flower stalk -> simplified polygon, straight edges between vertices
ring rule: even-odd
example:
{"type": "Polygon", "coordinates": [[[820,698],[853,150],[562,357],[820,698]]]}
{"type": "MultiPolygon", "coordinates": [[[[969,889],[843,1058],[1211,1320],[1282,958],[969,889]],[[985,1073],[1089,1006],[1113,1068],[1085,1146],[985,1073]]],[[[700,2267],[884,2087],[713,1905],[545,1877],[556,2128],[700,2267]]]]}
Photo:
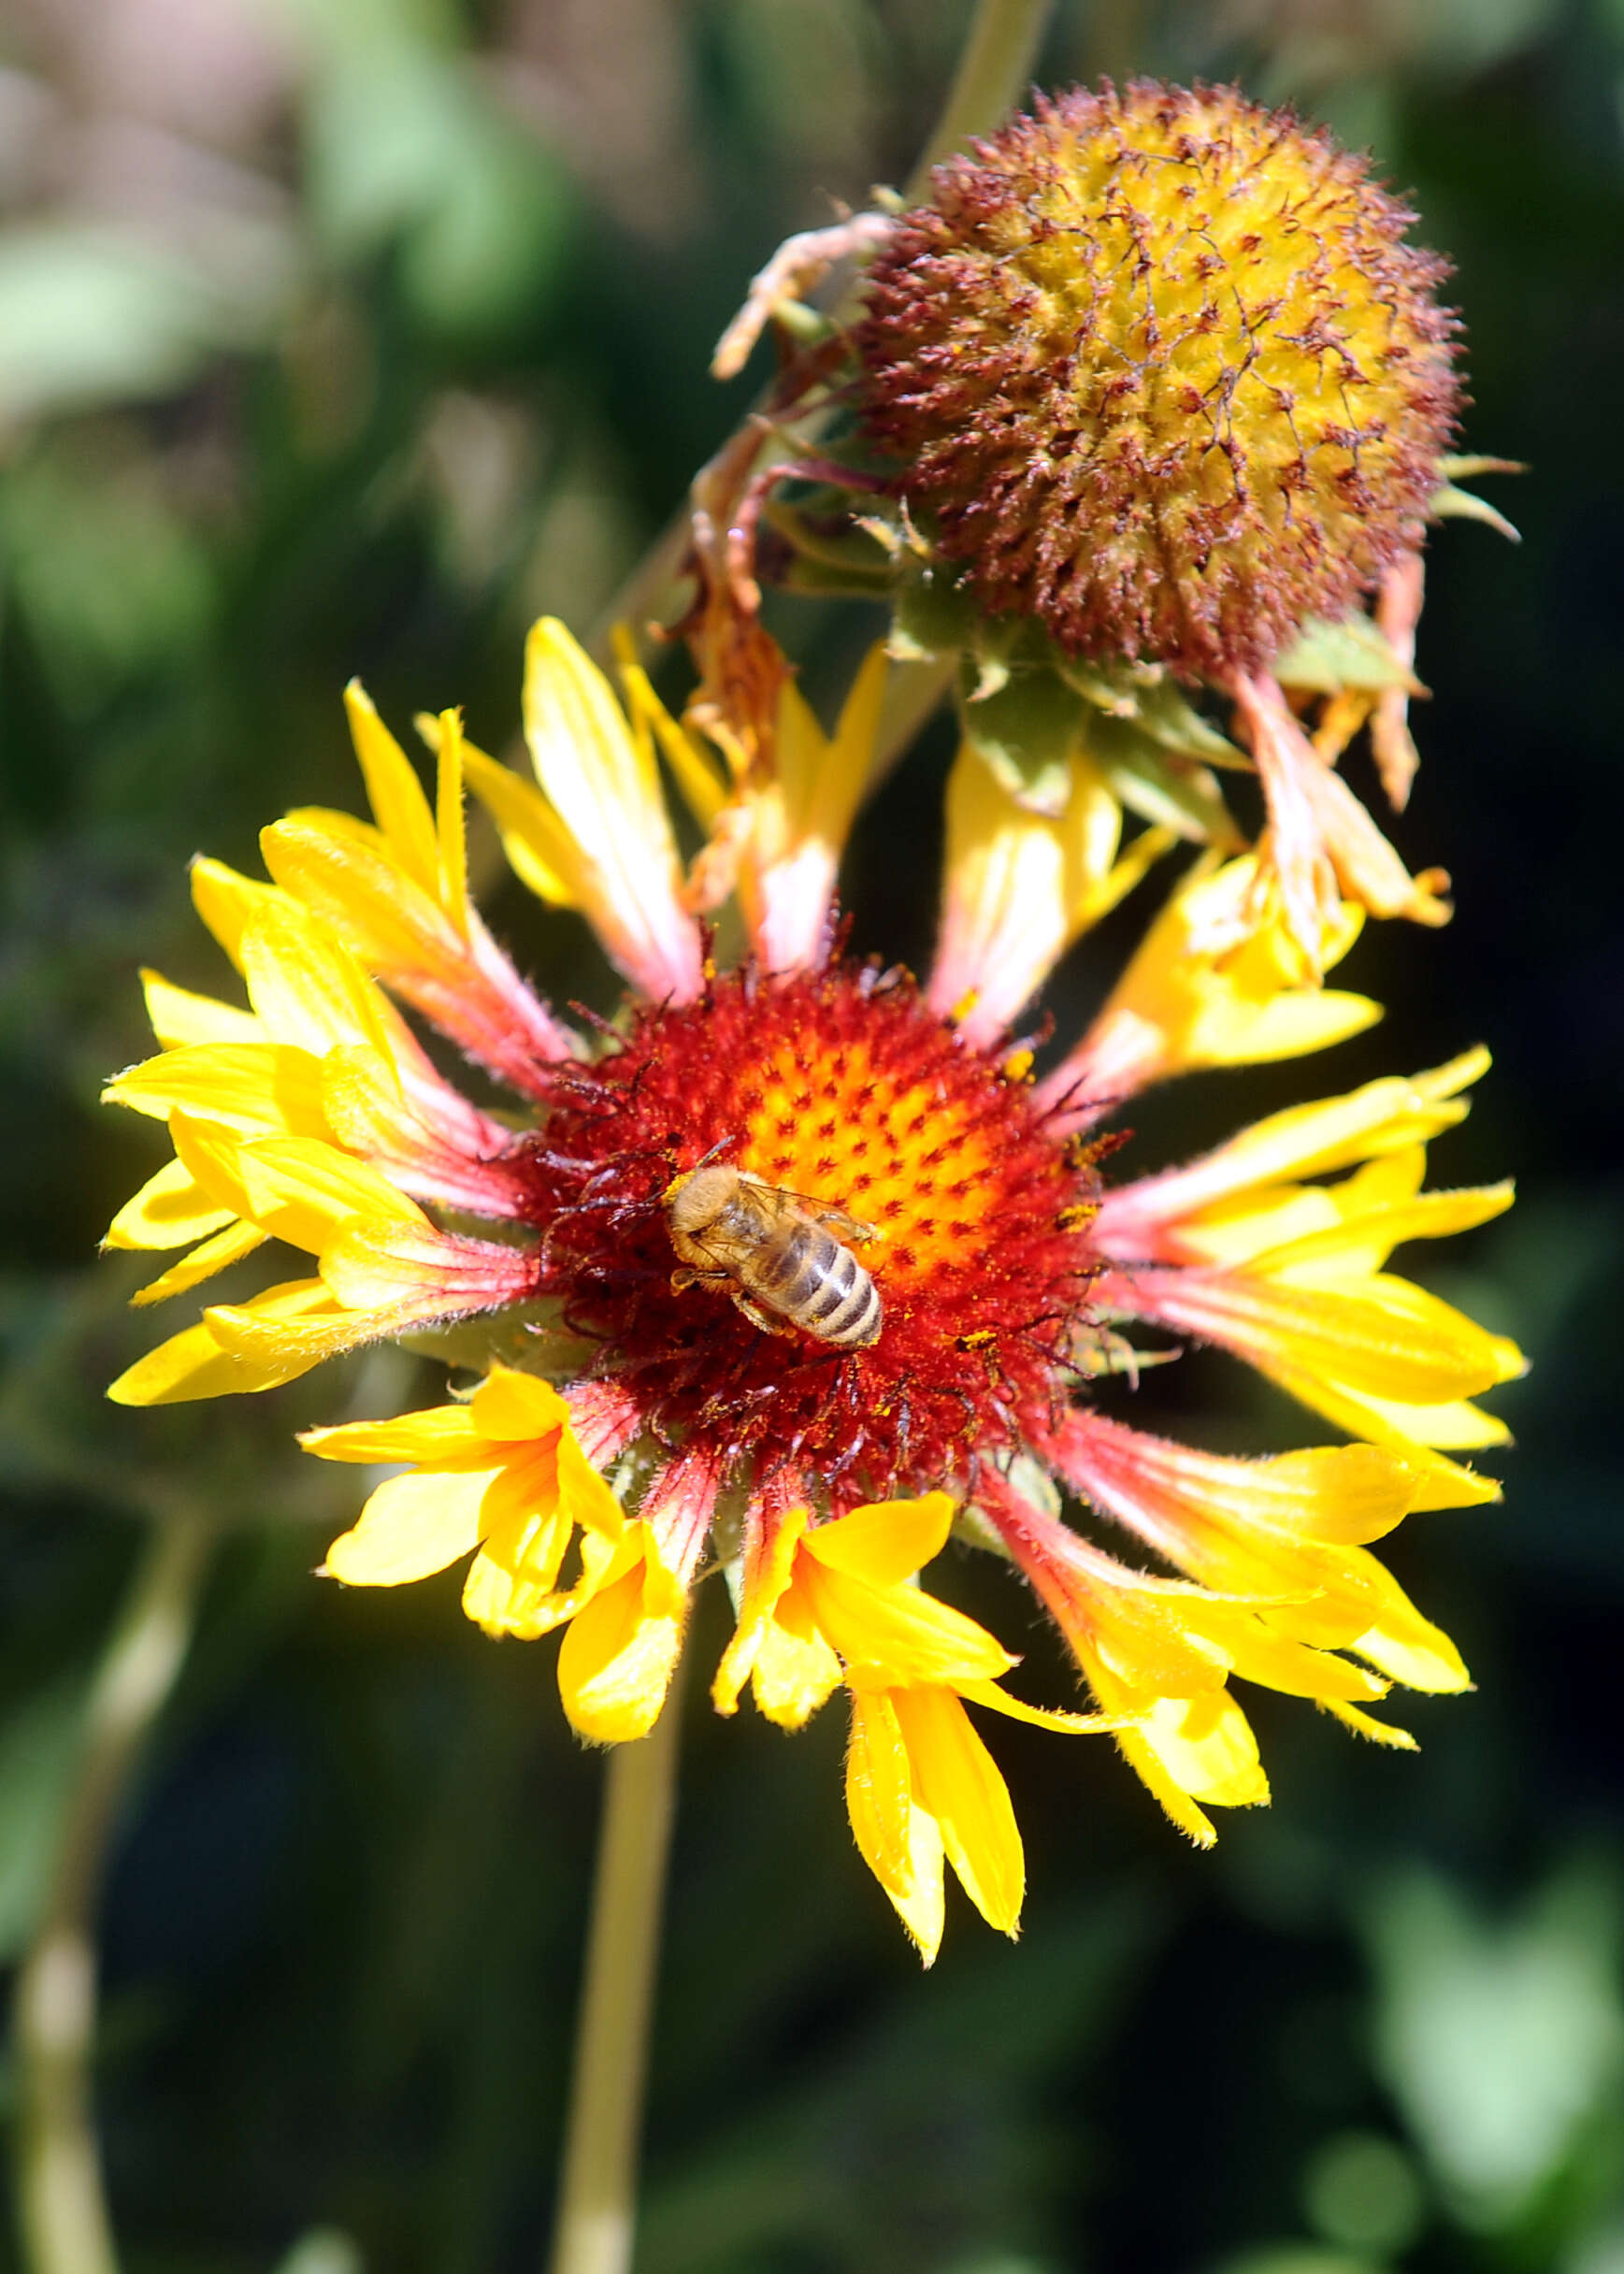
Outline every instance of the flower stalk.
{"type": "Polygon", "coordinates": [[[605,1787],[550,2274],[625,2274],[631,2264],[635,2229],[637,2174],[649,2038],[677,1777],[681,1697],[681,1676],[674,1677],[662,1712],[649,1736],[611,1748],[605,1763],[605,1787]]]}
{"type": "Polygon", "coordinates": [[[1053,0],[980,0],[947,98],[909,184],[908,195],[911,202],[927,194],[931,170],[972,137],[989,132],[1027,91],[1053,7],[1053,0]]]}
{"type": "Polygon", "coordinates": [[[18,2201],[24,2261],[31,2274],[116,2274],[118,2263],[93,2120],[91,2078],[96,2014],[95,1917],[111,1844],[134,1775],[185,1660],[212,1545],[212,1528],[204,1513],[184,1506],[155,1519],[122,1610],[92,1685],[84,1718],[82,1749],[66,1803],[42,1918],[18,1982],[15,2026],[19,2084],[18,2201]]]}

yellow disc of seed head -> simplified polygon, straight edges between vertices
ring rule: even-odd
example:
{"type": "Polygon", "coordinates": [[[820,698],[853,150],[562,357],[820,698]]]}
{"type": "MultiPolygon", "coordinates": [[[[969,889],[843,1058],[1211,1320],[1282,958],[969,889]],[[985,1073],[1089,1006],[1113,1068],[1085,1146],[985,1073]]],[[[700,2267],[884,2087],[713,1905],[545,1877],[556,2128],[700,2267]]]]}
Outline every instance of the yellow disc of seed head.
{"type": "Polygon", "coordinates": [[[1461,396],[1452,355],[1457,321],[1434,297],[1447,265],[1402,240],[1414,215],[1372,180],[1366,158],[1230,89],[1139,82],[1048,99],[935,174],[931,202],[905,215],[872,267],[859,337],[867,430],[902,467],[896,484],[990,613],[1036,617],[1068,654],[1162,660],[1188,678],[1263,668],[1305,617],[1344,613],[1420,536],[1461,396]]]}

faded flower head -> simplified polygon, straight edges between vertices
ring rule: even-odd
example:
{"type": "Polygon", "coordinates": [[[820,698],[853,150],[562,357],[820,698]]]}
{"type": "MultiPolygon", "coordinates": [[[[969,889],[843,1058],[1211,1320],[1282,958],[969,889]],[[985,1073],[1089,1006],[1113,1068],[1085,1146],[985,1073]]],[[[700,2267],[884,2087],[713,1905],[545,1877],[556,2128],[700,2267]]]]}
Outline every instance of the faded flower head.
{"type": "Polygon", "coordinates": [[[1037,618],[1067,655],[1159,660],[1190,676],[1262,669],[1306,618],[1341,615],[1416,545],[1461,395],[1452,360],[1456,320],[1434,297],[1446,264],[1402,240],[1413,215],[1372,179],[1366,159],[1229,87],[1186,89],[1138,81],[1048,98],[935,175],[931,202],[905,215],[872,266],[860,334],[868,431],[903,464],[898,485],[989,612],[1037,618]]]}

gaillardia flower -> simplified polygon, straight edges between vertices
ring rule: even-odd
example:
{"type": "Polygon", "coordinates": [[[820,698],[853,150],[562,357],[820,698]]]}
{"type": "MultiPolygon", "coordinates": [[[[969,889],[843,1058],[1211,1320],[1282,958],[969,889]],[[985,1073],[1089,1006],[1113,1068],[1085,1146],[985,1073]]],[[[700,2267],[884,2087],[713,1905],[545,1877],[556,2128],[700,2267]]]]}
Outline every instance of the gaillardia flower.
{"type": "Polygon", "coordinates": [[[1229,88],[1181,89],[1143,80],[1047,100],[935,174],[930,201],[905,215],[870,268],[859,342],[869,430],[904,466],[899,484],[989,612],[1036,617],[1066,654],[1160,661],[1211,678],[1264,667],[1308,616],[1341,616],[1419,540],[1458,405],[1450,318],[1433,297],[1444,264],[1402,242],[1413,215],[1372,180],[1365,160],[1229,88]]]}
{"type": "MultiPolygon", "coordinates": [[[[868,665],[832,736],[785,677],[773,747],[732,772],[627,671],[628,710],[559,625],[532,632],[523,703],[534,784],[466,745],[454,712],[423,723],[439,761],[435,801],[358,688],[350,713],[375,821],[304,810],[265,831],[266,884],[199,862],[197,907],[245,980],[246,1006],[147,981],[161,1052],[113,1081],[111,1098],[166,1123],[174,1153],[111,1227],[116,1247],[191,1250],[136,1300],[179,1295],[271,1240],[311,1259],[301,1275],[223,1303],[131,1367],[111,1394],[139,1404],[271,1388],[360,1343],[459,1320],[458,1360],[490,1331],[478,1384],[444,1405],[309,1432],[320,1458],[390,1467],[324,1565],[346,1585],[397,1585],[465,1561],[464,1606],[492,1634],[562,1634],[557,1678],[573,1726],[597,1742],[639,1738],[659,1714],[697,1583],[720,1566],[738,1615],[711,1694],[796,1728],[841,1688],[852,1712],[847,1805],[858,1846],[927,1958],[940,1941],[946,1864],[990,1922],[1015,1930],[1024,1872],[1010,1799],[973,1718],[1011,1715],[1070,1732],[1107,1728],[1179,1825],[1209,1841],[1208,1806],[1259,1802],[1267,1790],[1232,1677],[1299,1694],[1388,1744],[1408,1741],[1369,1711],[1391,1685],[1459,1690],[1465,1669],[1366,1547],[1412,1511],[1492,1499],[1496,1487],[1455,1458],[1504,1433],[1473,1400],[1519,1369],[1514,1348],[1384,1267],[1394,1245],[1483,1222],[1508,1191],[1423,1192],[1426,1144],[1460,1118],[1478,1058],[1275,1116],[1184,1168],[1108,1184],[1094,1126],[1147,1082],[1324,1047],[1372,1020],[1375,1005],[1316,984],[1252,856],[1192,869],[1090,1029],[1039,1079],[1015,1023],[1071,940],[1138,883],[1162,840],[1121,841],[1122,809],[1083,762],[1063,814],[1033,813],[967,751],[952,777],[941,945],[928,979],[841,958],[831,893],[844,837],[869,773],[884,665],[868,665]],[[1103,1409],[1104,1377],[1133,1370],[1132,1325],[1234,1352],[1353,1440],[1255,1461],[1188,1450],[1103,1409]],[[494,814],[515,869],[547,901],[582,911],[632,990],[616,1021],[572,1029],[534,997],[468,901],[463,836],[465,781],[494,814]],[[1012,1652],[915,1582],[956,1533],[1013,1562],[1059,1624],[1099,1711],[1085,1715],[1020,1696],[1012,1652]],[[512,1102],[499,1114],[468,1103],[426,1052],[414,1015],[498,1081],[512,1102]],[[716,904],[719,873],[736,886],[744,957],[720,971],[693,906],[716,904]],[[685,881],[660,784],[662,756],[708,837],[685,881]]],[[[1359,929],[1353,907],[1338,911],[1334,957],[1359,929]]]]}
{"type": "Polygon", "coordinates": [[[1408,725],[1426,523],[1455,513],[1499,519],[1454,481],[1506,463],[1445,455],[1460,405],[1455,317],[1436,297],[1447,264],[1405,239],[1414,215],[1327,133],[1228,88],[1141,80],[1047,97],[934,172],[924,202],[792,238],[761,271],[713,366],[733,371],[766,322],[779,319],[781,357],[763,418],[730,442],[695,484],[692,560],[707,699],[763,684],[765,650],[755,635],[759,580],[890,598],[894,658],[954,667],[962,735],[1034,812],[1063,810],[1067,755],[1086,755],[1137,813],[1224,850],[1241,840],[1214,765],[1256,771],[1265,811],[1258,878],[1278,880],[1290,937],[1317,969],[1331,961],[1343,902],[1433,927],[1449,918],[1443,871],[1410,872],[1336,769],[1344,747],[1366,725],[1386,796],[1401,809],[1417,759],[1408,725]],[[791,304],[838,257],[861,265],[850,325],[791,304]]]}

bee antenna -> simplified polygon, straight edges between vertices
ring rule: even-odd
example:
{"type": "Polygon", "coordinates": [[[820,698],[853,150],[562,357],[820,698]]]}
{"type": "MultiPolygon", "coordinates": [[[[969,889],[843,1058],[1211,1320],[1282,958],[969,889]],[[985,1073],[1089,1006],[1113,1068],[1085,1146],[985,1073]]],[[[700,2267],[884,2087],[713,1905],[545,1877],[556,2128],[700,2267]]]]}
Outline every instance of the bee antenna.
{"type": "Polygon", "coordinates": [[[711,1147],[695,1165],[693,1173],[703,1168],[729,1149],[738,1146],[742,1141],[737,1132],[726,1135],[711,1147]]]}

